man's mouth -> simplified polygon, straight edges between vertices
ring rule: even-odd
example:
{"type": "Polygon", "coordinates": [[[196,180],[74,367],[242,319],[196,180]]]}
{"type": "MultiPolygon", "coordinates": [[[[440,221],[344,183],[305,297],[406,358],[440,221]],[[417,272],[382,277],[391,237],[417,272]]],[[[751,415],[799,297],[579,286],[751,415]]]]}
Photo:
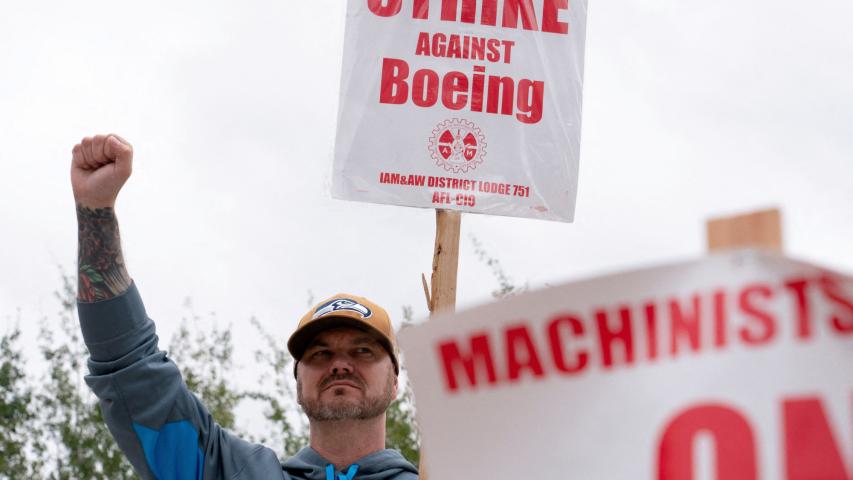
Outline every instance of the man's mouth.
{"type": "Polygon", "coordinates": [[[361,383],[351,378],[327,378],[321,385],[320,391],[323,391],[335,387],[339,387],[341,386],[353,388],[361,390],[363,387],[361,383]]]}
{"type": "Polygon", "coordinates": [[[351,382],[344,382],[336,381],[338,382],[333,382],[328,385],[328,386],[324,388],[324,390],[342,386],[350,387],[352,388],[359,389],[361,388],[357,385],[351,382]]]}

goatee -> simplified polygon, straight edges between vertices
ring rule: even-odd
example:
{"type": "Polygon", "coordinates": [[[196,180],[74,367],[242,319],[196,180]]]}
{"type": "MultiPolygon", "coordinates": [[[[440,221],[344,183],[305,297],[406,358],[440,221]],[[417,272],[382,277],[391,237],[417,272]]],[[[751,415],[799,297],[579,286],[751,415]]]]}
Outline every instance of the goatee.
{"type": "MultiPolygon", "coordinates": [[[[387,379],[385,389],[381,394],[374,396],[365,395],[357,402],[346,402],[326,401],[318,399],[304,399],[301,379],[297,379],[297,401],[310,420],[321,421],[364,420],[375,418],[384,413],[393,400],[394,374],[391,370],[387,379]]],[[[320,384],[318,390],[322,391],[326,385],[334,381],[350,381],[365,387],[364,382],[349,375],[339,375],[325,378],[320,384]]]]}

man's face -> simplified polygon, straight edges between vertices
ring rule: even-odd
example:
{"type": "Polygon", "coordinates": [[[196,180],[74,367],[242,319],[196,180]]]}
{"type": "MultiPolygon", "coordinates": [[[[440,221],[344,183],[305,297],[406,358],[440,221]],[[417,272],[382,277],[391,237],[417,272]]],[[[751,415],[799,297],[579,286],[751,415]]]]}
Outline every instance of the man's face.
{"type": "Polygon", "coordinates": [[[396,396],[397,380],[392,362],[388,353],[372,334],[348,327],[342,327],[322,331],[312,342],[303,355],[297,367],[297,401],[311,420],[328,421],[374,418],[384,413],[396,396]]]}

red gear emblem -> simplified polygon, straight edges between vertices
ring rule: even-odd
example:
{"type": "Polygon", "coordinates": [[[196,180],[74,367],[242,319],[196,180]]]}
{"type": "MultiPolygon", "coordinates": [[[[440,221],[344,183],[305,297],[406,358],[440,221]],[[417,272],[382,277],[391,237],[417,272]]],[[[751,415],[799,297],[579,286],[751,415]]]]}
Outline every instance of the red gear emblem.
{"type": "Polygon", "coordinates": [[[472,122],[462,119],[454,118],[440,123],[433,131],[429,141],[429,149],[433,160],[446,170],[455,173],[463,173],[475,168],[482,162],[486,153],[485,137],[477,126],[472,122]]]}

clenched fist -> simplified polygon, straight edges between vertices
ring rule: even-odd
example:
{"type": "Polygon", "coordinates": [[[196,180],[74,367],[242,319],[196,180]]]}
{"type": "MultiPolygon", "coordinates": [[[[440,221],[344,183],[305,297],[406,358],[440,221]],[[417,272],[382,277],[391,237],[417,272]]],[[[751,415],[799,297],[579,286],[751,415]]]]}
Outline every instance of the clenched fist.
{"type": "Polygon", "coordinates": [[[85,207],[94,208],[113,207],[118,194],[120,190],[131,174],[132,168],[133,148],[129,143],[117,135],[111,134],[84,138],[79,144],[75,145],[72,151],[71,180],[74,197],[77,204],[85,207]]]}

